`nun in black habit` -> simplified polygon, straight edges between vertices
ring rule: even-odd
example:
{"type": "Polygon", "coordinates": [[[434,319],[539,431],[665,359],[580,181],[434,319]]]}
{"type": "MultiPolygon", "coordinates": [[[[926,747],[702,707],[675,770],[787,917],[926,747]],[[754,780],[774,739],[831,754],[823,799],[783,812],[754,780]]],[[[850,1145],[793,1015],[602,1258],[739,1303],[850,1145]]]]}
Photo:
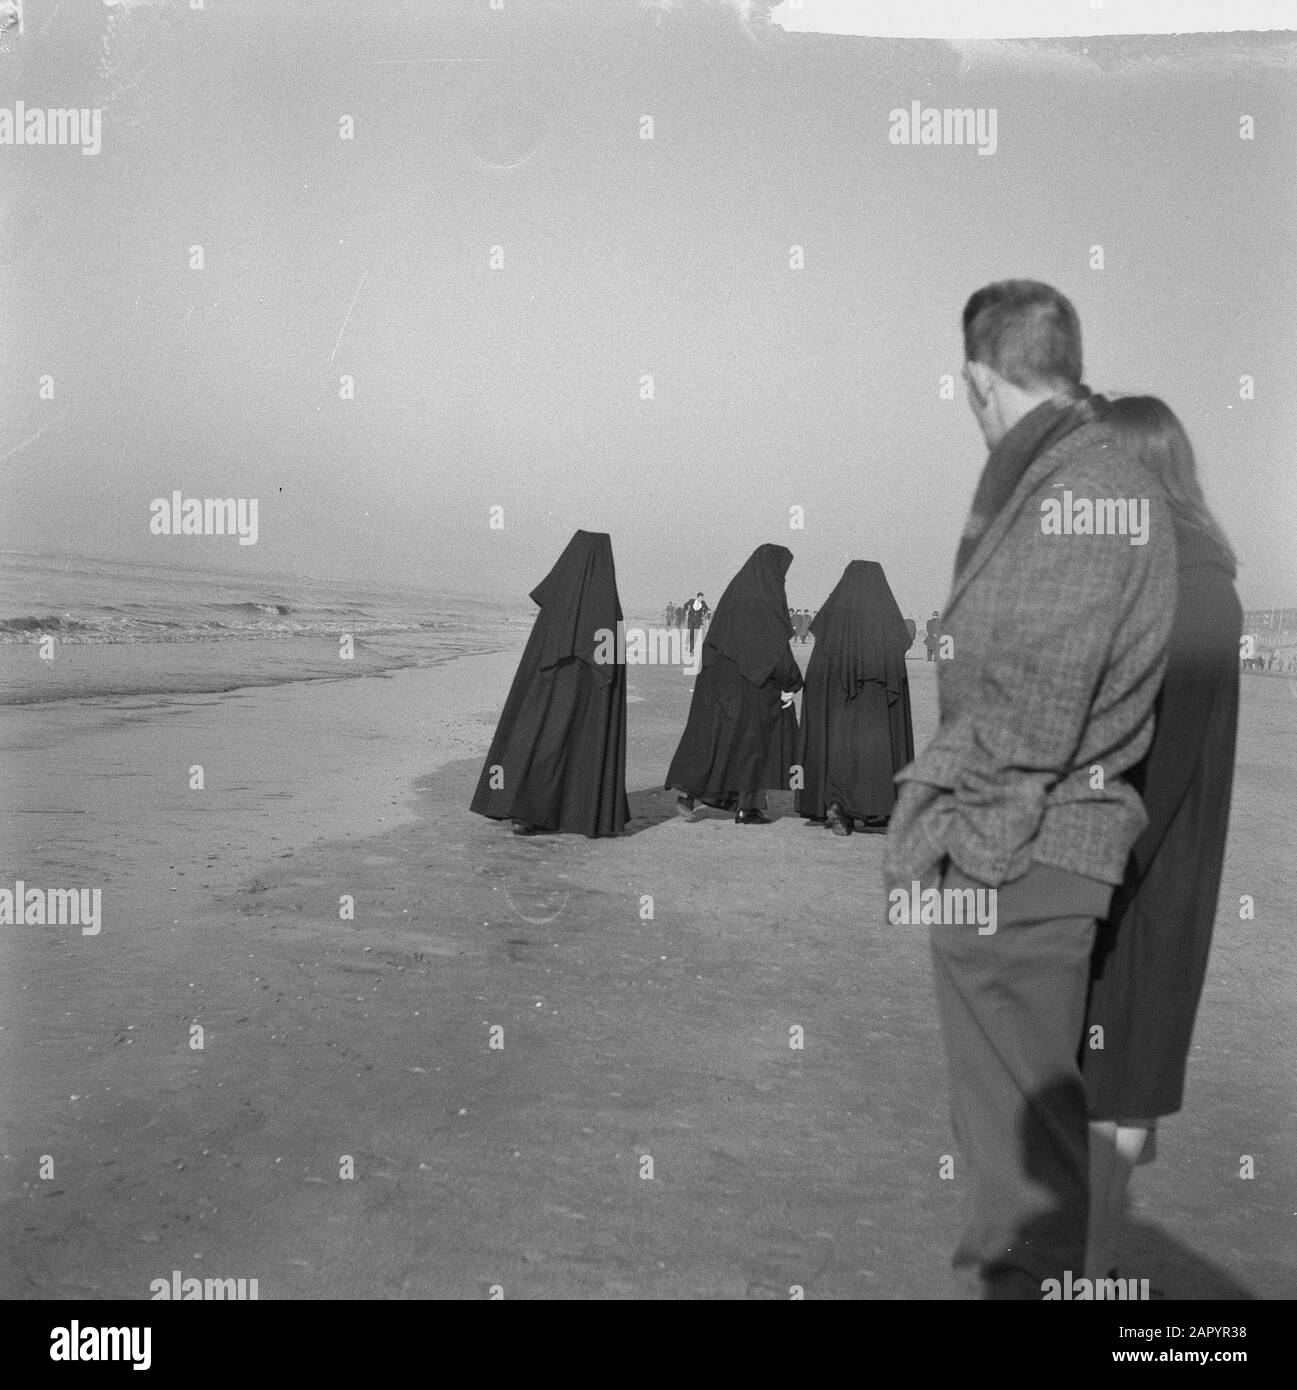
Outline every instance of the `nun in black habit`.
{"type": "Polygon", "coordinates": [[[493,819],[514,819],[514,833],[531,834],[541,830],[574,832],[591,837],[619,834],[629,818],[625,779],[626,733],[626,675],[624,661],[614,661],[621,614],[609,535],[578,530],[552,570],[530,596],[540,609],[507,699],[471,805],[474,812],[493,819]]]}
{"type": "Polygon", "coordinates": [[[896,798],[894,774],[915,758],[905,654],[912,639],[879,563],[853,560],[810,626],[816,641],[806,674],[798,757],[805,779],[794,803],[799,814],[822,821],[837,834],[850,834],[855,820],[866,830],[881,833],[885,828],[896,798]]]}
{"type": "Polygon", "coordinates": [[[679,788],[678,810],[691,815],[696,801],[735,813],[739,824],[767,824],[765,789],[788,788],[795,750],[796,720],[790,696],[803,684],[800,670],[788,644],[793,633],[783,581],[794,557],[786,547],[768,544],[759,547],[735,576],[719,600],[707,633],[687,724],[667,774],[666,786],[679,788]]]}

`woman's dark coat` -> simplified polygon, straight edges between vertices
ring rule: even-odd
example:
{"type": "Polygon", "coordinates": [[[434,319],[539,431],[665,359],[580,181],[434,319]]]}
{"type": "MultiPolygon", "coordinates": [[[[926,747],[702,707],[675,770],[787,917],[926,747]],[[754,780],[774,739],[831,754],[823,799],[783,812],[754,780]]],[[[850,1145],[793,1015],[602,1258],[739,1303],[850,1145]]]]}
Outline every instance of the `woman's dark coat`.
{"type": "Polygon", "coordinates": [[[1129,775],[1145,802],[1150,822],[1133,849],[1128,870],[1097,940],[1080,1060],[1092,1119],[1150,1119],[1177,1112],[1182,1104],[1186,1064],[1210,947],[1228,827],[1239,700],[1239,649],[1242,615],[1229,558],[1201,532],[1178,523],[1179,591],[1164,681],[1157,701],[1155,734],[1147,756],[1129,775]],[[1102,1027],[1102,1048],[1093,1047],[1095,1026],[1102,1027]]]}

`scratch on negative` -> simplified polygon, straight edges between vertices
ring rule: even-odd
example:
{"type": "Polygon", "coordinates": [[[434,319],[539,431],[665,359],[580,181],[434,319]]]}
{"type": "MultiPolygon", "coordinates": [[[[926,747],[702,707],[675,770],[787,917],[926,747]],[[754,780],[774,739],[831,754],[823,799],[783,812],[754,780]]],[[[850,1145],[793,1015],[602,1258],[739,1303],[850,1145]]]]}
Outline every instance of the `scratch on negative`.
{"type": "Polygon", "coordinates": [[[330,356],[329,362],[333,362],[352,311],[368,274],[368,267],[362,276],[342,324],[333,351],[330,356]]]}
{"type": "Polygon", "coordinates": [[[64,416],[60,415],[57,419],[46,424],[32,434],[15,445],[0,456],[1,463],[36,441],[39,437],[59,423],[64,416]]]}

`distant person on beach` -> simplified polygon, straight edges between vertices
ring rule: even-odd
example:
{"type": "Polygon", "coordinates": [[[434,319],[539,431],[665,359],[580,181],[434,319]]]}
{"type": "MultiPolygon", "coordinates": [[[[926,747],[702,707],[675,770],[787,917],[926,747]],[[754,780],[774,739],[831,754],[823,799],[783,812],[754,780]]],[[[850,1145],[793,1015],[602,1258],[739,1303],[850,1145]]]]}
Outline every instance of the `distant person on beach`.
{"type": "Polygon", "coordinates": [[[883,833],[896,798],[895,775],[915,757],[905,654],[912,638],[879,563],[859,560],[849,563],[840,580],[811,625],[816,641],[805,675],[797,764],[803,768],[804,784],[794,800],[798,814],[824,822],[836,835],[850,835],[856,821],[866,832],[883,833]]]}
{"type": "Polygon", "coordinates": [[[513,819],[515,835],[559,830],[593,837],[619,834],[629,818],[625,779],[626,737],[626,674],[624,662],[600,660],[610,643],[600,633],[616,634],[622,618],[609,535],[578,530],[550,573],[530,595],[540,609],[515,676],[471,804],[471,811],[493,819],[513,819]]]}
{"type": "Polygon", "coordinates": [[[791,698],[803,681],[789,646],[791,631],[783,582],[793,557],[787,548],[767,543],[757,549],[723,592],[705,642],[687,724],[667,775],[666,786],[679,789],[678,813],[691,816],[697,802],[734,812],[738,824],[766,824],[766,789],[787,788],[795,752],[796,720],[791,698]]]}
{"type": "Polygon", "coordinates": [[[666,627],[669,628],[676,626],[676,616],[677,612],[674,603],[668,602],[665,611],[665,615],[664,622],[666,627]]]}
{"type": "Polygon", "coordinates": [[[702,627],[709,610],[701,590],[686,606],[686,620],[688,631],[688,651],[691,656],[694,652],[698,631],[702,627]]]}
{"type": "Polygon", "coordinates": [[[1107,424],[1160,484],[1170,502],[1178,553],[1178,596],[1151,748],[1128,776],[1144,801],[1149,821],[1133,848],[1124,878],[1095,947],[1080,1061],[1092,1123],[1090,1138],[1091,1203],[1089,1277],[1111,1277],[1132,1169],[1154,1157],[1156,1119],[1181,1110],[1186,1066],[1212,938],[1228,828],[1239,702],[1238,652],[1244,619],[1233,581],[1237,568],[1233,551],[1202,497],[1189,438],[1171,408],[1152,396],[1114,400],[1107,424]],[[1102,1049],[1088,1045],[1095,1026],[1102,1027],[1102,1049]]]}
{"type": "Polygon", "coordinates": [[[1088,1114],[1077,1052],[1083,1026],[1093,943],[1147,817],[1137,792],[1123,776],[1148,750],[1177,594],[1175,538],[1165,497],[1126,444],[1101,423],[1101,406],[1082,383],[1081,334],[1076,312],[1064,295],[1036,281],[1006,281],[976,291],[963,311],[968,401],[990,451],[974,496],[940,623],[954,653],[938,665],[939,728],[933,740],[903,772],[886,844],[886,878],[893,889],[942,888],[942,911],[930,930],[935,994],[950,1078],[952,1116],[969,1192],[970,1216],[954,1264],[976,1270],[987,1299],[1042,1299],[1044,1282],[1084,1271],[1088,1210],[1088,1114]],[[1059,534],[1045,526],[1045,505],[1064,487],[1081,499],[1137,499],[1147,543],[1131,544],[1131,534],[1059,534]],[[993,930],[970,924],[970,900],[995,906],[993,930]]]}
{"type": "Polygon", "coordinates": [[[810,619],[810,614],[808,610],[798,610],[794,625],[795,639],[802,644],[806,643],[810,619]]]}
{"type": "Polygon", "coordinates": [[[940,614],[935,609],[925,626],[925,645],[928,661],[935,660],[940,641],[940,614]]]}

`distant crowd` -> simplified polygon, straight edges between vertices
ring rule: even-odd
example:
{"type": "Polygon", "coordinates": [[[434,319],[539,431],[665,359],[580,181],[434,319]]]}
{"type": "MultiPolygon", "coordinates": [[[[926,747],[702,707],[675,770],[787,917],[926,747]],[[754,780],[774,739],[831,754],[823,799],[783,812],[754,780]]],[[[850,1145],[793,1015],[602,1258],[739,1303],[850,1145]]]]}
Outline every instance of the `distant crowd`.
{"type": "MultiPolygon", "coordinates": [[[[705,626],[710,622],[711,611],[700,591],[695,598],[680,605],[668,602],[665,612],[665,626],[670,627],[689,628],[695,630],[705,626]]],[[[811,636],[811,626],[819,610],[800,610],[788,607],[788,616],[793,629],[792,641],[805,644],[811,636]]],[[[693,649],[692,642],[689,649],[693,649]]]]}
{"type": "Polygon", "coordinates": [[[1284,653],[1278,650],[1272,650],[1268,652],[1256,652],[1241,655],[1241,670],[1248,671],[1284,672],[1291,673],[1297,672],[1297,654],[1284,653]]]}

